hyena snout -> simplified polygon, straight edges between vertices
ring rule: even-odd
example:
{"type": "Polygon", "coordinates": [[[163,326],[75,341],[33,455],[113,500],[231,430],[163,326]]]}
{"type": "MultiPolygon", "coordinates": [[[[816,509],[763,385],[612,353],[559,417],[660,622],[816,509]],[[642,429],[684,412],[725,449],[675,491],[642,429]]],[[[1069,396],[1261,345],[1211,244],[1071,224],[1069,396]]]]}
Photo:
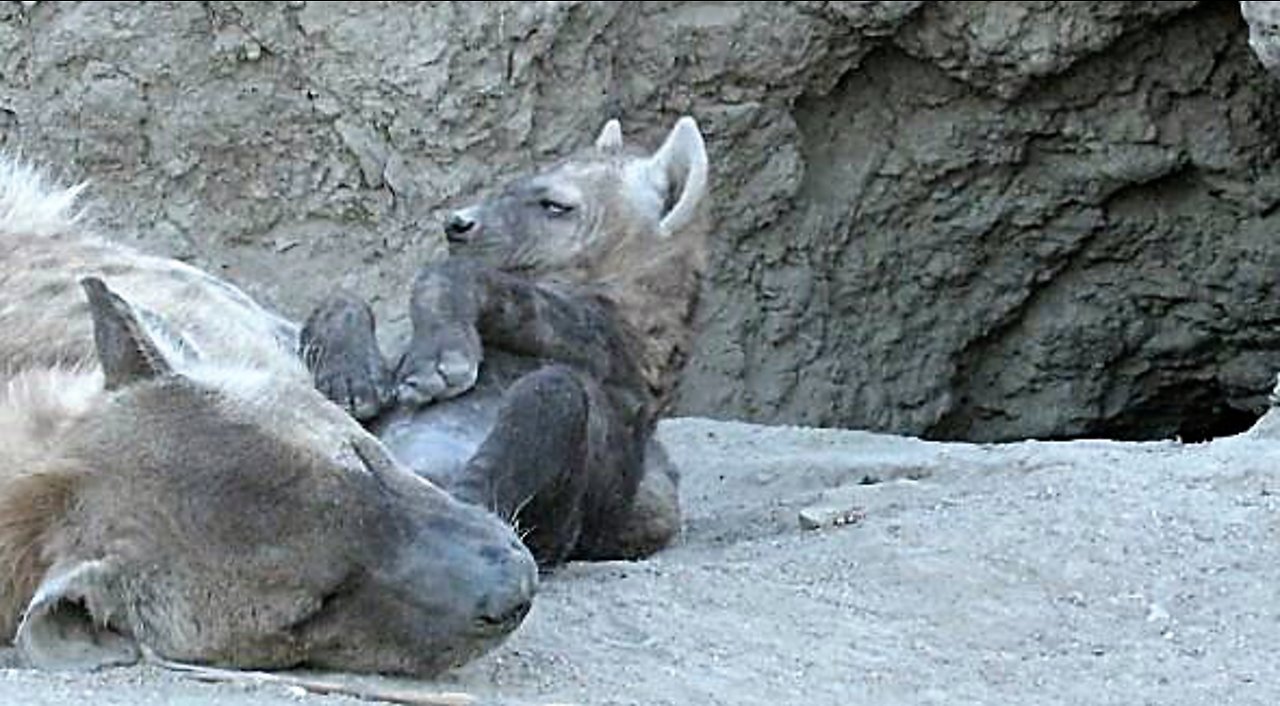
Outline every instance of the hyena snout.
{"type": "Polygon", "coordinates": [[[483,631],[493,631],[499,633],[507,633],[519,626],[530,611],[538,587],[538,572],[536,564],[530,561],[530,556],[523,546],[512,545],[505,548],[497,550],[489,557],[493,564],[493,576],[475,608],[475,624],[483,631]]]}
{"type": "Polygon", "coordinates": [[[473,240],[480,230],[477,220],[466,210],[454,211],[447,216],[444,223],[444,227],[446,238],[450,243],[464,244],[473,240]]]}
{"type": "Polygon", "coordinates": [[[450,498],[450,505],[456,514],[450,527],[436,526],[424,528],[411,553],[400,567],[401,576],[420,588],[420,597],[426,606],[457,619],[456,628],[463,633],[469,632],[480,638],[503,636],[515,630],[528,614],[538,591],[539,579],[537,563],[513,527],[482,507],[450,498]]]}

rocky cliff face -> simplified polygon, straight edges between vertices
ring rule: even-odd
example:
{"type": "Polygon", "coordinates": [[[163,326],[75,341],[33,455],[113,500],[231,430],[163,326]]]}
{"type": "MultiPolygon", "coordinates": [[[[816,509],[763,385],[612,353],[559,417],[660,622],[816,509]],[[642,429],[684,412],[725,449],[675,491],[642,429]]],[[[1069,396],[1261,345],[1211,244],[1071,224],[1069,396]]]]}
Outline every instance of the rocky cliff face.
{"type": "Polygon", "coordinates": [[[1240,428],[1261,411],[1280,365],[1280,214],[1280,87],[1252,51],[1237,3],[1151,2],[421,3],[11,3],[0,7],[0,143],[92,178],[110,205],[98,214],[106,226],[134,232],[141,245],[223,272],[296,317],[334,285],[373,295],[391,340],[404,332],[403,301],[414,267],[443,253],[440,213],[488,184],[588,140],[608,117],[622,116],[628,139],[655,140],[681,112],[699,117],[714,158],[718,223],[700,341],[679,396],[681,413],[757,421],[836,425],[945,438],[1201,436],[1240,428]]]}

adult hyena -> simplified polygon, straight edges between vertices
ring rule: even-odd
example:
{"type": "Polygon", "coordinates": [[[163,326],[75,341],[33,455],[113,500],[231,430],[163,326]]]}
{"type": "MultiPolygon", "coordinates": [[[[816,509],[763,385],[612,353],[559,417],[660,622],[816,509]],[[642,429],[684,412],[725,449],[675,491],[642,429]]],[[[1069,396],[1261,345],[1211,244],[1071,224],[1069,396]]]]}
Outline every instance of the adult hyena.
{"type": "Polygon", "coordinates": [[[411,296],[412,340],[394,366],[385,365],[368,305],[343,293],[318,306],[303,330],[303,349],[320,389],[364,420],[404,463],[467,500],[515,518],[527,533],[526,541],[543,567],[569,559],[636,558],[667,546],[679,529],[678,475],[653,433],[685,358],[703,268],[707,221],[708,161],[703,139],[693,118],[680,118],[657,151],[650,153],[625,148],[619,123],[610,120],[590,148],[537,174],[515,180],[486,201],[450,214],[445,225],[452,256],[420,270],[411,296]]]}
{"type": "Polygon", "coordinates": [[[148,256],[94,237],[74,212],[78,189],[57,188],[25,164],[0,158],[0,419],[0,637],[14,640],[30,664],[91,666],[132,662],[147,648],[164,658],[237,667],[305,666],[429,675],[458,664],[493,646],[522,621],[536,584],[537,564],[509,525],[403,470],[374,436],[317,392],[296,354],[296,327],[261,308],[232,286],[180,262],[148,256]]]}

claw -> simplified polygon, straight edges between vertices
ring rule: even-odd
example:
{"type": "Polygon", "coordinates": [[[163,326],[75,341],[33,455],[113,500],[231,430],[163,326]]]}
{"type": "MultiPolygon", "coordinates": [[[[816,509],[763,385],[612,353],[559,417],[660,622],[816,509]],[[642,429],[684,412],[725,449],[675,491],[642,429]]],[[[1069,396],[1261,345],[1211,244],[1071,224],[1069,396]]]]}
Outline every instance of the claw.
{"type": "Polygon", "coordinates": [[[442,353],[437,369],[446,382],[451,387],[473,384],[476,374],[476,366],[463,353],[450,350],[442,353]]]}
{"type": "Polygon", "coordinates": [[[474,387],[478,379],[481,353],[477,334],[473,331],[446,329],[422,334],[404,355],[396,369],[396,389],[399,401],[411,406],[424,406],[433,402],[457,397],[474,387]]]}
{"type": "Polygon", "coordinates": [[[388,378],[385,362],[377,345],[375,323],[367,304],[348,296],[338,295],[322,304],[308,320],[302,331],[302,356],[313,375],[316,387],[319,391],[357,420],[366,421],[376,417],[387,405],[392,396],[388,390],[388,378]]]}
{"type": "Polygon", "coordinates": [[[437,374],[422,376],[412,374],[402,380],[397,388],[397,392],[399,400],[411,406],[423,406],[438,399],[448,386],[443,378],[437,374]]]}

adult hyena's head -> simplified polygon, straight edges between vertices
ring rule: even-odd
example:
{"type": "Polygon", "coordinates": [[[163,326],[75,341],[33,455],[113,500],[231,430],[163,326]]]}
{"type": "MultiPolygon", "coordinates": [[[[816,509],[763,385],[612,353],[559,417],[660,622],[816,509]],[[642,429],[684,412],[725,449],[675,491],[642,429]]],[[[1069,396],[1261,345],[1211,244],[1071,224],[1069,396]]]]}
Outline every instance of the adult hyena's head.
{"type": "Polygon", "coordinates": [[[660,251],[691,245],[698,249],[700,237],[708,185],[708,159],[702,135],[693,117],[679,119],[660,147],[649,154],[625,147],[619,122],[610,120],[589,149],[535,174],[514,180],[488,199],[448,215],[444,226],[452,255],[477,258],[499,268],[538,276],[553,275],[572,280],[593,280],[613,276],[660,251]]]}
{"type": "Polygon", "coordinates": [[[176,354],[149,335],[129,304],[96,279],[86,279],[105,387],[104,397],[63,431],[50,467],[25,475],[23,491],[0,498],[0,553],[23,558],[12,568],[31,575],[9,579],[29,586],[15,640],[30,663],[91,666],[134,661],[145,647],[165,658],[235,667],[278,668],[299,666],[427,675],[458,665],[498,643],[523,620],[536,585],[536,566],[512,529],[496,517],[457,501],[397,466],[380,443],[308,385],[249,370],[175,360],[176,354]],[[35,547],[9,547],[24,521],[40,530],[26,533],[35,547]]]}

